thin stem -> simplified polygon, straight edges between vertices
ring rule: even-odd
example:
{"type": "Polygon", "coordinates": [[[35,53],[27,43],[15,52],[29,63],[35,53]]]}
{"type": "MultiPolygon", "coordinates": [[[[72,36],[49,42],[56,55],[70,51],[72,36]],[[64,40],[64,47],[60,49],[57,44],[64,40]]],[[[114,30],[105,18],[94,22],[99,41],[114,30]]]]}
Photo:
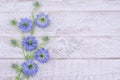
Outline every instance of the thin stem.
{"type": "Polygon", "coordinates": [[[19,75],[19,80],[20,80],[20,75],[21,77],[22,69],[18,75],[19,75]]]}
{"type": "Polygon", "coordinates": [[[41,44],[37,47],[40,48],[41,48],[48,42],[42,41],[42,43],[39,43],[41,44]]]}
{"type": "Polygon", "coordinates": [[[32,36],[34,32],[35,20],[35,12],[38,8],[39,7],[34,7],[32,11],[32,15],[31,13],[33,24],[33,28],[30,33],[31,35],[32,36]]]}
{"type": "Polygon", "coordinates": [[[25,54],[24,48],[22,46],[22,51],[24,55],[24,59],[26,55],[25,54]]]}
{"type": "Polygon", "coordinates": [[[36,9],[34,8],[32,11],[32,18],[33,22],[34,20],[35,14],[34,16],[35,12],[36,9]]]}
{"type": "Polygon", "coordinates": [[[34,32],[35,20],[35,12],[36,8],[35,7],[32,11],[32,15],[33,27],[30,33],[31,35],[32,36],[34,32]]]}
{"type": "Polygon", "coordinates": [[[22,71],[22,70],[21,70],[18,75],[16,80],[22,80],[20,79],[22,71]]]}
{"type": "Polygon", "coordinates": [[[35,24],[35,20],[34,22],[35,16],[35,12],[37,9],[35,6],[32,11],[32,15],[33,27],[35,24]]]}
{"type": "Polygon", "coordinates": [[[29,59],[31,54],[32,54],[30,50],[29,55],[29,59]]]}
{"type": "MultiPolygon", "coordinates": [[[[25,54],[24,47],[22,45],[21,49],[22,47],[22,51],[24,55],[24,59],[26,55],[25,54]]],[[[22,34],[22,40],[24,38],[24,34],[22,34]]]]}

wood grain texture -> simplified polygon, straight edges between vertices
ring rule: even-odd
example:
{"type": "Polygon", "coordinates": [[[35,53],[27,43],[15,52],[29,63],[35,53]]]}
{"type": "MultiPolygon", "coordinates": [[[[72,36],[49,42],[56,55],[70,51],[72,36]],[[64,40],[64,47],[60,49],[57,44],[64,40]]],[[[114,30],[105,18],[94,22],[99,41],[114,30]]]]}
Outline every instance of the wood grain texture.
{"type": "MultiPolygon", "coordinates": [[[[120,42],[120,37],[73,37],[75,36],[71,37],[62,37],[58,36],[60,37],[51,37],[51,39],[47,45],[44,47],[47,48],[50,52],[50,54],[52,58],[120,58],[119,49],[120,49],[120,45],[119,40],[120,42]]],[[[21,40],[20,37],[8,36],[10,37],[1,37],[0,44],[1,44],[0,47],[0,58],[23,58],[22,50],[18,48],[15,48],[10,45],[10,40],[11,38],[15,38],[19,41],[21,40]]],[[[37,37],[37,39],[40,43],[41,41],[41,37],[37,37]]]]}
{"type": "MultiPolygon", "coordinates": [[[[50,42],[44,47],[47,48],[50,52],[51,58],[49,62],[45,64],[39,64],[39,70],[38,74],[34,77],[29,80],[120,80],[120,41],[120,21],[120,0],[37,0],[41,3],[41,7],[40,10],[36,13],[39,13],[39,11],[44,11],[44,12],[49,14],[51,21],[52,19],[51,24],[48,28],[43,30],[37,27],[36,30],[35,35],[39,41],[40,43],[41,36],[46,35],[50,36],[51,38],[50,42]]],[[[21,49],[17,48],[13,48],[10,44],[9,39],[13,38],[17,39],[20,43],[21,38],[20,40],[21,35],[15,28],[9,25],[9,21],[14,18],[18,20],[22,17],[26,17],[26,16],[30,18],[30,14],[32,7],[32,2],[35,0],[1,0],[0,3],[0,80],[14,80],[15,73],[13,69],[10,67],[12,63],[16,63],[16,62],[20,64],[23,62],[23,57],[21,49]]]]}
{"type": "MultiPolygon", "coordinates": [[[[35,35],[38,36],[42,35],[57,36],[78,36],[82,35],[95,36],[107,36],[111,35],[115,36],[119,36],[120,32],[120,27],[119,23],[120,19],[120,12],[48,12],[49,15],[51,20],[51,23],[49,27],[45,29],[41,29],[37,27],[36,28],[35,35]]],[[[19,23],[21,17],[22,18],[28,16],[29,19],[31,15],[31,14],[27,12],[28,13],[22,13],[16,12],[14,13],[0,13],[0,19],[1,17],[0,24],[0,36],[9,36],[13,35],[16,36],[20,36],[19,32],[14,28],[15,27],[10,26],[9,21],[15,18],[16,19],[17,19],[19,23]],[[14,34],[15,33],[17,34],[14,34]]]]}
{"type": "MultiPolygon", "coordinates": [[[[55,60],[57,59],[51,59],[48,63],[44,64],[40,65],[42,64],[39,65],[39,70],[37,74],[37,75],[30,79],[31,80],[119,80],[120,78],[120,73],[119,68],[120,70],[120,63],[119,65],[120,60],[87,60],[73,59],[65,60],[67,59],[63,59],[57,60],[59,59],[55,60]]],[[[13,80],[13,79],[15,75],[15,73],[10,66],[11,66],[12,63],[16,63],[16,62],[20,63],[24,60],[14,59],[10,59],[12,60],[0,60],[0,64],[3,64],[0,67],[0,80],[13,80]]]]}
{"type": "MultiPolygon", "coordinates": [[[[120,1],[118,0],[90,0],[92,1],[88,0],[36,0],[39,1],[41,4],[41,9],[39,10],[46,11],[118,11],[120,10],[119,6],[120,8],[120,1]]],[[[0,8],[0,12],[16,12],[16,10],[19,11],[24,12],[22,11],[27,12],[30,10],[31,10],[32,6],[32,3],[34,0],[1,0],[0,5],[1,5],[0,8]],[[7,1],[7,3],[5,2],[7,1]]]]}

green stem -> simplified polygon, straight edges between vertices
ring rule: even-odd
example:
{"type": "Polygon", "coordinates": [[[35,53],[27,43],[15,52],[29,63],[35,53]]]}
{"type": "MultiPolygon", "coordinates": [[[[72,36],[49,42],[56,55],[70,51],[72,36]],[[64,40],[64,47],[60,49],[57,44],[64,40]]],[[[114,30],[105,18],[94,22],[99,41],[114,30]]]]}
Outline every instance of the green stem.
{"type": "Polygon", "coordinates": [[[42,43],[40,43],[40,46],[39,44],[38,48],[42,48],[46,43],[47,42],[42,41],[42,43]]]}
{"type": "Polygon", "coordinates": [[[20,71],[19,75],[18,73],[19,76],[19,80],[22,80],[20,78],[22,71],[20,71]]]}
{"type": "Polygon", "coordinates": [[[22,69],[17,76],[17,79],[15,80],[21,80],[20,76],[21,78],[22,69]]]}
{"type": "Polygon", "coordinates": [[[32,19],[34,22],[35,13],[35,9],[36,11],[35,7],[32,11],[32,19]]]}
{"type": "Polygon", "coordinates": [[[34,32],[35,20],[35,12],[36,8],[35,7],[32,11],[32,18],[33,24],[33,28],[30,33],[31,35],[32,36],[34,32]]]}
{"type": "MultiPolygon", "coordinates": [[[[23,45],[21,48],[24,55],[24,59],[26,55],[25,54],[25,53],[23,45]]],[[[24,34],[22,34],[22,40],[24,38],[24,34]]]]}
{"type": "Polygon", "coordinates": [[[22,46],[22,51],[24,55],[24,59],[26,55],[25,54],[24,48],[22,46]]]}

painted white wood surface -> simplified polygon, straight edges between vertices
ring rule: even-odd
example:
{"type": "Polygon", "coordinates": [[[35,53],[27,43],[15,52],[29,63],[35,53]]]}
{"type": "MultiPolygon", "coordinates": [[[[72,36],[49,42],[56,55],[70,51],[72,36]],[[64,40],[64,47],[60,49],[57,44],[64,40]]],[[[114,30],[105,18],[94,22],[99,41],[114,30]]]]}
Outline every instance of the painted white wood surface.
{"type": "MultiPolygon", "coordinates": [[[[50,11],[46,12],[50,17],[52,23],[51,23],[50,27],[49,27],[44,30],[37,27],[35,35],[38,36],[48,34],[46,35],[55,36],[79,36],[83,35],[94,36],[110,36],[114,35],[115,36],[119,36],[120,32],[120,27],[119,23],[120,19],[120,12],[88,12],[48,12],[50,11]]],[[[9,19],[10,20],[14,18],[18,20],[19,21],[21,17],[26,17],[30,18],[31,14],[30,12],[12,12],[8,13],[0,13],[0,19],[1,17],[0,24],[0,36],[20,36],[20,34],[13,27],[9,25],[9,19]],[[7,20],[8,22],[6,22],[7,20]]]]}
{"type": "MultiPolygon", "coordinates": [[[[120,46],[120,23],[120,0],[38,0],[42,3],[40,10],[45,12],[48,13],[52,21],[50,27],[44,30],[37,28],[36,27],[36,31],[35,35],[40,42],[41,35],[47,35],[51,36],[51,40],[50,40],[49,44],[46,45],[46,48],[50,50],[51,55],[51,59],[48,63],[41,65],[42,64],[39,65],[40,69],[40,70],[37,76],[31,79],[32,80],[120,80],[120,50],[119,52],[120,46]]],[[[11,66],[12,63],[16,62],[21,63],[23,60],[22,52],[21,50],[17,48],[13,48],[10,44],[9,40],[12,38],[16,38],[19,42],[21,36],[19,32],[11,26],[9,24],[9,20],[15,18],[18,20],[22,17],[26,16],[30,17],[30,14],[32,6],[32,1],[35,1],[33,0],[1,0],[0,3],[0,80],[14,80],[15,73],[10,66],[11,66]]]]}
{"type": "MultiPolygon", "coordinates": [[[[120,26],[119,22],[120,20],[120,12],[115,12],[117,11],[113,12],[48,12],[52,21],[51,25],[48,28],[44,29],[44,30],[37,27],[36,29],[35,36],[37,36],[39,40],[40,39],[39,37],[43,35],[47,35],[52,36],[51,39],[50,43],[47,45],[51,48],[50,51],[52,55],[53,53],[52,57],[56,58],[70,58],[68,57],[75,58],[119,58],[120,56],[119,50],[120,46],[119,42],[120,38],[120,30],[119,32],[120,26]],[[53,46],[53,44],[59,46],[53,46]]],[[[20,40],[21,34],[13,27],[9,25],[9,20],[13,19],[14,18],[18,20],[18,22],[21,17],[26,17],[26,16],[30,17],[31,14],[27,12],[28,13],[19,12],[11,13],[0,13],[1,22],[0,27],[0,43],[1,43],[0,47],[1,52],[5,54],[0,54],[0,57],[3,58],[20,58],[24,57],[20,54],[16,54],[16,52],[20,51],[20,49],[14,49],[14,48],[10,46],[9,41],[11,38],[15,38],[18,40],[20,40]],[[8,55],[8,52],[11,51],[11,55],[8,55]],[[2,40],[4,39],[5,41],[3,42],[2,40]]]]}
{"type": "MultiPolygon", "coordinates": [[[[45,11],[113,11],[111,10],[115,11],[119,11],[120,10],[119,6],[120,8],[120,1],[118,0],[37,0],[41,2],[42,6],[40,10],[45,11]]],[[[25,12],[30,10],[32,7],[32,2],[28,2],[31,1],[35,1],[33,0],[1,0],[0,5],[1,5],[0,10],[1,10],[0,12],[7,12],[11,11],[14,12],[12,11],[16,12],[16,10],[19,11],[25,11],[25,12]],[[6,3],[6,1],[8,2],[12,2],[10,3],[6,3]],[[19,4],[17,3],[18,1],[19,3],[19,4]],[[22,3],[23,2],[25,3],[22,3]]]]}
{"type": "MultiPolygon", "coordinates": [[[[120,53],[119,48],[120,50],[120,45],[119,40],[120,42],[120,37],[90,37],[76,36],[78,37],[74,36],[68,36],[64,37],[60,36],[58,37],[51,37],[51,39],[47,45],[45,46],[48,50],[49,48],[50,53],[52,58],[120,58],[120,53]]],[[[20,40],[19,37],[9,36],[10,37],[6,36],[3,36],[5,37],[1,37],[0,44],[1,44],[0,47],[0,52],[3,54],[0,54],[0,58],[23,58],[22,50],[18,48],[15,48],[10,45],[10,39],[13,38],[17,38],[15,39],[20,40]]],[[[37,37],[38,41],[40,42],[41,37],[37,37]]]]}
{"type": "MultiPolygon", "coordinates": [[[[119,65],[120,60],[95,60],[93,59],[89,60],[73,59],[51,59],[48,63],[44,64],[40,64],[39,67],[39,71],[35,77],[34,75],[34,77],[30,79],[33,80],[119,80],[120,78],[120,63],[119,65]]],[[[10,59],[6,60],[0,60],[0,64],[2,64],[2,66],[0,66],[0,68],[1,80],[13,80],[14,76],[16,75],[14,71],[10,67],[12,63],[16,63],[16,60],[19,64],[20,63],[24,60],[17,59],[13,59],[9,60],[10,59]],[[3,66],[5,67],[2,67],[3,66]]]]}

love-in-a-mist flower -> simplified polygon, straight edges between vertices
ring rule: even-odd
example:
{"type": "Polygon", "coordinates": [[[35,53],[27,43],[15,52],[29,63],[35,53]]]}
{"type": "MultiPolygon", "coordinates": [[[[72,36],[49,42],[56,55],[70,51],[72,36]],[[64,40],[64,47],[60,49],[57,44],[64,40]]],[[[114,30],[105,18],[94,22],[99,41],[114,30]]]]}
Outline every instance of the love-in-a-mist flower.
{"type": "Polygon", "coordinates": [[[18,28],[23,32],[28,32],[32,30],[32,20],[31,20],[27,18],[22,18],[20,22],[18,24],[18,28]]]}
{"type": "Polygon", "coordinates": [[[37,63],[36,63],[31,60],[28,60],[23,63],[22,64],[22,71],[25,75],[29,76],[34,75],[36,74],[38,70],[38,66],[37,63]]]}
{"type": "Polygon", "coordinates": [[[49,19],[48,15],[47,15],[43,13],[39,14],[36,16],[36,17],[35,21],[37,26],[42,27],[40,28],[44,28],[48,27],[49,23],[50,23],[50,19],[49,19]]]}
{"type": "Polygon", "coordinates": [[[44,63],[48,61],[50,57],[49,54],[48,50],[44,49],[45,48],[41,48],[36,51],[34,56],[37,61],[41,63],[44,63]]]}
{"type": "Polygon", "coordinates": [[[26,37],[24,37],[22,41],[22,45],[26,51],[31,51],[35,49],[36,49],[36,48],[38,44],[37,40],[34,38],[36,37],[30,36],[26,37]]]}

